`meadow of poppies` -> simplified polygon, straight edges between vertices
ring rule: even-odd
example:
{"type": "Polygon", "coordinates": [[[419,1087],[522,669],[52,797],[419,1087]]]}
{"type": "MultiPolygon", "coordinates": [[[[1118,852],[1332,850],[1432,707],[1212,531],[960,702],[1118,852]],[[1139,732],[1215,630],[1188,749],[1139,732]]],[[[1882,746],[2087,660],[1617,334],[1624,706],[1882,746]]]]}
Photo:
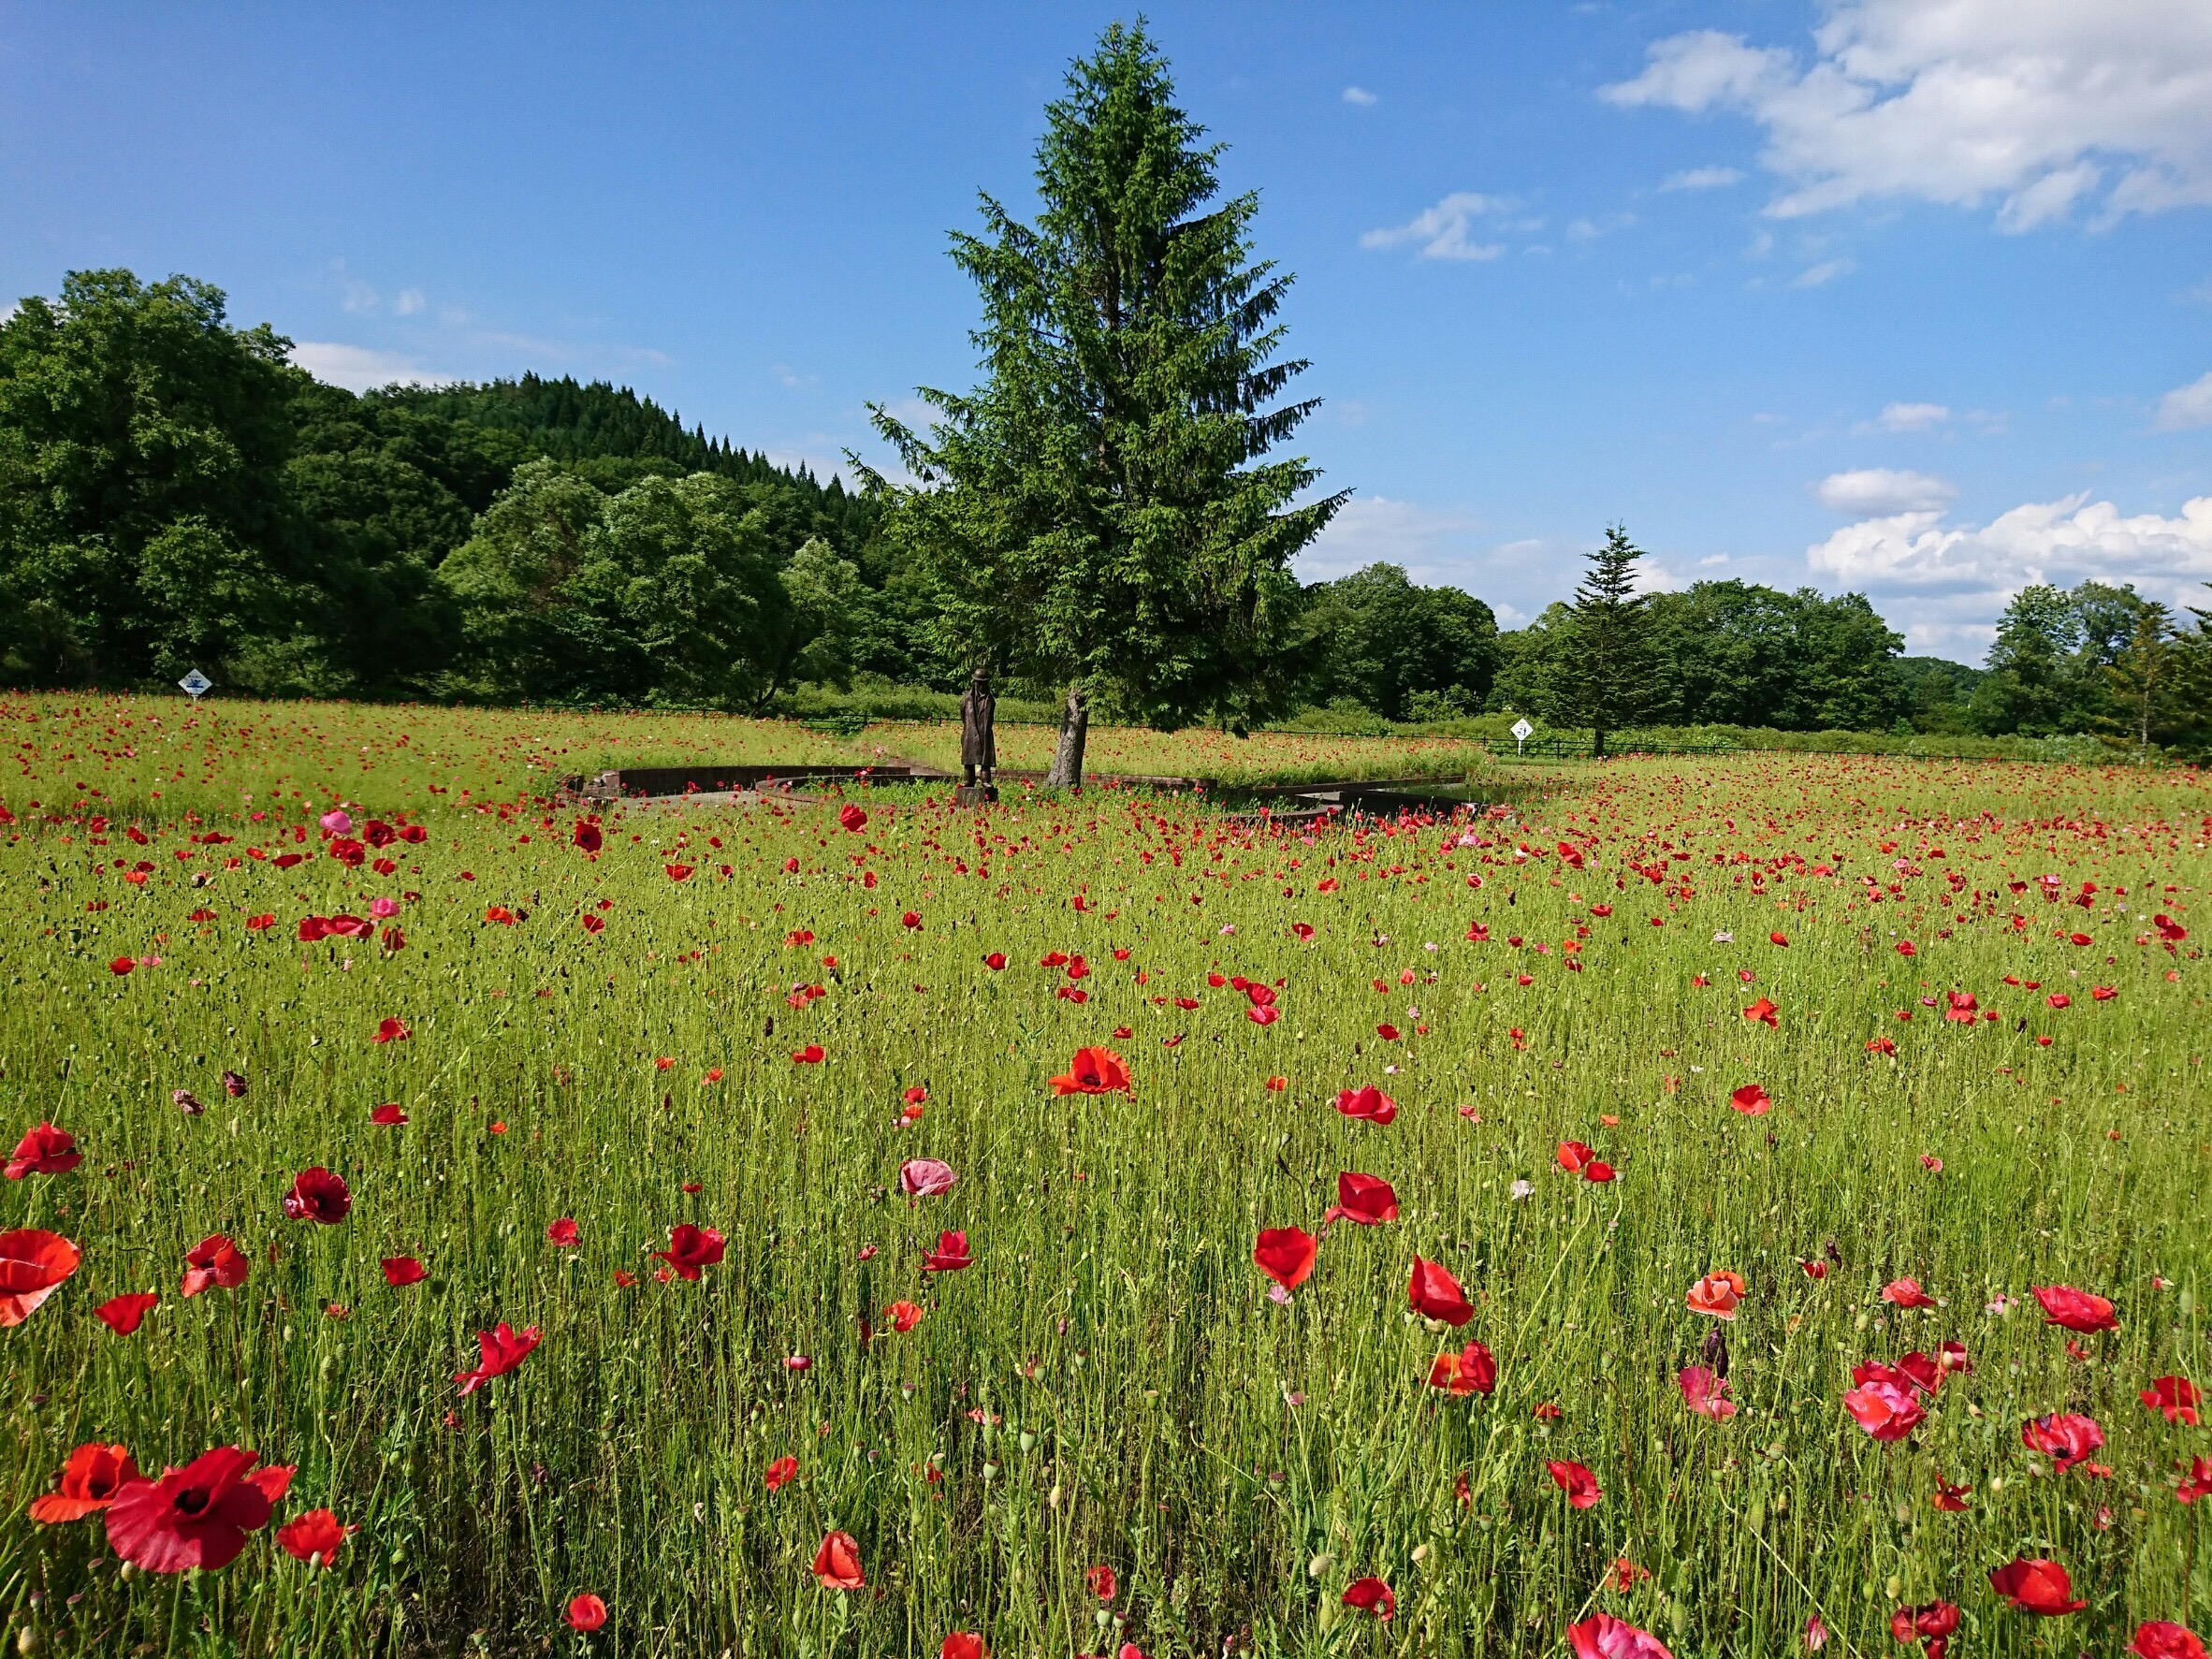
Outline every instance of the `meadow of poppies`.
{"type": "Polygon", "coordinates": [[[551,792],[585,758],[804,759],[752,721],[47,698],[0,701],[0,1346],[7,1358],[0,1592],[19,1652],[94,1654],[1251,1655],[2200,1655],[2212,1623],[2212,1441],[2205,1431],[2212,1157],[2202,953],[2212,793],[2195,772],[1765,756],[1562,767],[1506,808],[1311,831],[1231,826],[1184,796],[1025,794],[975,812],[911,785],[749,808],[578,808],[551,792]]]}

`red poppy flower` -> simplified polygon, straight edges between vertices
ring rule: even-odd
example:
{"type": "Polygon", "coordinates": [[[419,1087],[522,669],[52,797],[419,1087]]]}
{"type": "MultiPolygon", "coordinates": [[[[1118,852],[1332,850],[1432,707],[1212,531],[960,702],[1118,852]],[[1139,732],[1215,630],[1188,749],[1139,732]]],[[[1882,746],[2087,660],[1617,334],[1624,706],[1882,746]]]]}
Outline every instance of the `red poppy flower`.
{"type": "Polygon", "coordinates": [[[1344,1606],[1372,1612],[1378,1622],[1387,1622],[1393,1618],[1395,1608],[1394,1594],[1383,1579],[1368,1576],[1356,1581],[1342,1594],[1341,1601],[1344,1606]]]}
{"type": "Polygon", "coordinates": [[[209,1235],[185,1254],[186,1270],[181,1285],[181,1294],[188,1299],[211,1288],[234,1289],[245,1283],[250,1273],[250,1260],[226,1234],[209,1235]]]}
{"type": "Polygon", "coordinates": [[[941,1645],[939,1659],[989,1659],[988,1651],[981,1635],[963,1631],[955,1631],[947,1636],[941,1645]]]}
{"type": "Polygon", "coordinates": [[[1264,1026],[1276,1023],[1281,1017],[1279,1009],[1272,1005],[1258,1005],[1246,1009],[1245,1017],[1252,1023],[1264,1026]]]}
{"type": "Polygon", "coordinates": [[[408,1115],[396,1101],[373,1106],[371,1114],[371,1123],[381,1127],[400,1127],[406,1125],[410,1120],[408,1115]]]}
{"type": "Polygon", "coordinates": [[[1317,1240],[1298,1227],[1267,1229],[1259,1232],[1252,1258],[1260,1270],[1287,1291],[1294,1290],[1311,1275],[1317,1255],[1317,1240]]]}
{"type": "Polygon", "coordinates": [[[1370,1121],[1386,1126],[1393,1121],[1397,1113],[1396,1102],[1375,1086],[1371,1084],[1355,1089],[1349,1088],[1340,1091],[1335,1102],[1336,1108],[1344,1116],[1370,1121]]]}
{"type": "Polygon", "coordinates": [[[1843,1404],[1865,1432],[1877,1441],[1887,1443],[1903,1439],[1925,1419],[1927,1414],[1911,1384],[1877,1376],[1864,1381],[1842,1396],[1843,1404]]]}
{"type": "Polygon", "coordinates": [[[594,853],[600,851],[603,844],[603,835],[599,825],[580,820],[575,822],[572,834],[572,842],[575,847],[589,853],[594,853]]]}
{"type": "Polygon", "coordinates": [[[1362,1225],[1373,1225],[1396,1219],[1399,1214],[1395,1193],[1390,1184],[1377,1177],[1353,1172],[1341,1172],[1338,1181],[1338,1202],[1325,1213],[1324,1221],[1346,1219],[1362,1225]]]}
{"type": "Polygon", "coordinates": [[[924,1310],[915,1303],[901,1300],[888,1304],[882,1311],[882,1317],[889,1321],[895,1333],[904,1334],[913,1330],[924,1315],[924,1310]]]}
{"type": "Polygon", "coordinates": [[[1051,1085],[1056,1095],[1083,1094],[1095,1095],[1112,1092],[1132,1092],[1131,1079],[1125,1061],[1112,1050],[1102,1047],[1088,1047],[1077,1050],[1070,1061],[1069,1073],[1051,1079],[1051,1085]]]}
{"type": "Polygon", "coordinates": [[[823,1588],[849,1591],[865,1588],[866,1582],[860,1560],[857,1541],[843,1531],[831,1531],[824,1535],[812,1566],[813,1575],[823,1588]]]}
{"type": "Polygon", "coordinates": [[[29,1507],[30,1519],[41,1524],[67,1523],[110,1506],[124,1485],[142,1477],[125,1446],[87,1443],[77,1447],[57,1477],[55,1490],[36,1499],[29,1507]]]}
{"type": "Polygon", "coordinates": [[[21,1180],[31,1174],[57,1174],[68,1172],[81,1161],[82,1155],[75,1150],[74,1136],[48,1122],[43,1122],[25,1133],[6,1166],[4,1174],[7,1180],[21,1180]]]}
{"type": "Polygon", "coordinates": [[[1895,947],[1897,953],[1902,956],[1909,957],[1915,956],[1917,953],[1915,944],[1910,940],[1899,940],[1895,947]]]}
{"type": "Polygon", "coordinates": [[[2117,996],[2117,988],[2108,986],[2096,986],[2092,988],[2091,995],[2094,1001],[2101,1002],[2112,999],[2117,996]]]}
{"type": "Polygon", "coordinates": [[[76,1244],[53,1232],[33,1229],[0,1233],[0,1329],[21,1324],[64,1282],[76,1272],[81,1256],[76,1244]]]}
{"type": "Polygon", "coordinates": [[[539,1328],[531,1326],[517,1333],[502,1319],[493,1331],[479,1332],[480,1361],[473,1370],[454,1375],[462,1396],[471,1394],[491,1379],[511,1373],[540,1344],[539,1328]]]}
{"type": "Polygon", "coordinates": [[[342,1546],[357,1527],[341,1524],[331,1509],[322,1507],[306,1512],[276,1529],[275,1537],[280,1547],[289,1555],[317,1568],[332,1565],[342,1546]]]}
{"type": "Polygon", "coordinates": [[[1931,1496],[1931,1506],[1942,1512],[1964,1512],[1970,1508],[1972,1491],[1972,1483],[1954,1485],[1944,1480],[1939,1472],[1934,1477],[1936,1490],[1931,1496]]]}
{"type": "Polygon", "coordinates": [[[2046,1323],[2082,1333],[2118,1329],[2113,1303],[2103,1297],[2063,1286],[2031,1288],[2046,1317],[2046,1323]]]}
{"type": "Polygon", "coordinates": [[[2167,1621],[2149,1621],[2140,1623],[2133,1638],[2126,1652],[2142,1659],[2206,1659],[2206,1651],[2203,1642],[2186,1626],[2167,1621]]]}
{"type": "Polygon", "coordinates": [[[1678,1384],[1685,1404],[1692,1412],[1717,1422],[1725,1420],[1737,1413],[1739,1407],[1725,1397],[1728,1388],[1727,1381],[1706,1367],[1693,1365],[1682,1369],[1678,1375],[1678,1384]]]}
{"type": "Polygon", "coordinates": [[[725,1240],[718,1230],[684,1223],[672,1228],[670,1248],[654,1254],[669,1263],[677,1274],[688,1281],[699,1281],[704,1267],[720,1263],[725,1255],[725,1240]]]}
{"type": "Polygon", "coordinates": [[[578,1225],[573,1218],[561,1217],[549,1224],[546,1230],[546,1238],[556,1246],[570,1247],[578,1244],[580,1236],[578,1225]]]}
{"type": "Polygon", "coordinates": [[[300,1172],[283,1201],[283,1212],[288,1219],[312,1220],[324,1225],[334,1225],[343,1220],[350,1210],[351,1201],[350,1193],[343,1179],[327,1170],[317,1165],[300,1172]]]}
{"type": "Polygon", "coordinates": [[[411,1030],[403,1020],[394,1017],[387,1017],[380,1021],[373,1041],[379,1044],[406,1041],[411,1038],[411,1030]]]}
{"type": "Polygon", "coordinates": [[[1881,1293],[1883,1299],[1902,1309],[1914,1309],[1939,1306],[1937,1300],[1926,1292],[1914,1278],[1905,1275],[1885,1286],[1881,1293]]]}
{"type": "Polygon", "coordinates": [[[145,1570],[170,1575],[196,1567],[211,1570],[226,1565],[242,1551],[247,1536],[267,1525],[274,1500],[258,1477],[275,1473],[254,1469],[257,1454],[233,1446],[211,1449],[181,1469],[167,1470],[157,1481],[141,1477],[123,1486],[106,1513],[107,1540],[119,1557],[145,1570]]]}
{"type": "Polygon", "coordinates": [[[1433,1361],[1428,1378],[1428,1386],[1463,1397],[1476,1392],[1487,1397],[1494,1391],[1497,1372],[1494,1357],[1480,1341],[1470,1341],[1460,1353],[1444,1352],[1433,1361]]]}
{"type": "Polygon", "coordinates": [[[1730,1096],[1730,1104],[1739,1112],[1752,1116],[1764,1115],[1771,1110],[1772,1100],[1761,1084],[1754,1083],[1738,1087],[1730,1096]]]}
{"type": "Polygon", "coordinates": [[[1456,1328],[1463,1326],[1472,1318],[1472,1310],[1458,1281],[1444,1266],[1416,1256],[1409,1280],[1409,1304],[1425,1317],[1440,1320],[1456,1328]]]}
{"type": "Polygon", "coordinates": [[[1117,1579],[1113,1569],[1108,1564],[1098,1564],[1085,1571],[1085,1582],[1091,1593],[1103,1602],[1113,1600],[1117,1591],[1117,1579]]]}
{"type": "Polygon", "coordinates": [[[958,1176],[949,1164],[934,1158],[913,1158],[901,1164],[899,1177],[900,1188],[910,1198],[932,1196],[950,1190],[957,1182],[958,1176]]]}
{"type": "Polygon", "coordinates": [[[604,1625],[609,1612],[603,1599],[596,1594],[586,1593],[575,1596],[567,1606],[564,1616],[567,1623],[575,1630],[587,1634],[597,1631],[604,1625]]]}
{"type": "Polygon", "coordinates": [[[2202,1455],[2192,1456],[2189,1477],[2176,1489],[2176,1495],[2178,1501],[2187,1506],[2197,1498],[2212,1497],[2212,1459],[2202,1455]]]}
{"type": "Polygon", "coordinates": [[[679,863],[666,863],[664,866],[664,872],[669,880],[679,882],[686,880],[694,873],[694,866],[679,863]]]}
{"type": "Polygon", "coordinates": [[[427,1270],[417,1259],[410,1257],[382,1259],[380,1264],[387,1284],[394,1288],[403,1288],[419,1282],[427,1276],[427,1270]]]}
{"type": "Polygon", "coordinates": [[[1289,1080],[1284,1075],[1272,1075],[1265,1080],[1264,1086],[1272,1092],[1282,1092],[1288,1089],[1289,1080]]]}
{"type": "Polygon", "coordinates": [[[787,1456],[775,1460],[764,1472],[763,1479],[767,1491],[773,1493],[795,1477],[799,1467],[797,1459],[787,1456]]]}
{"type": "Polygon", "coordinates": [[[1375,1026],[1376,1036],[1386,1041],[1397,1041],[1401,1034],[1395,1026],[1386,1023],[1375,1026]]]}
{"type": "Polygon", "coordinates": [[[1594,1159],[1594,1153],[1589,1145],[1576,1141],[1559,1142],[1555,1157],[1559,1167],[1571,1173],[1581,1173],[1594,1159]]]}
{"type": "Polygon", "coordinates": [[[134,958],[127,956],[119,956],[110,961],[109,967],[111,973],[118,976],[124,976],[131,973],[138,965],[134,958]]]}
{"type": "Polygon", "coordinates": [[[1958,1626],[1962,1610],[1955,1604],[1939,1600],[1914,1608],[1899,1608],[1892,1613],[1889,1627],[1894,1639],[1901,1644],[1920,1640],[1925,1643],[1930,1659],[1941,1659],[1948,1637],[1958,1626]]]}
{"type": "Polygon", "coordinates": [[[857,833],[865,828],[868,822],[868,813],[855,804],[848,803],[840,808],[838,814],[839,824],[848,832],[857,833]]]}
{"type": "Polygon", "coordinates": [[[1699,1278],[1685,1293],[1685,1304],[1695,1313],[1731,1321],[1736,1318],[1738,1308],[1747,1288],[1742,1276],[1731,1270],[1715,1270],[1699,1278]]]}
{"type": "Polygon", "coordinates": [[[1566,1634],[1576,1659],[1673,1659],[1669,1652],[1657,1638],[1642,1629],[1601,1611],[1584,1622],[1567,1626],[1566,1634]]]}
{"type": "Polygon", "coordinates": [[[2154,1379],[2152,1387],[2140,1393],[2142,1404],[2161,1413],[2169,1423],[2195,1427],[2200,1423],[2198,1408],[2202,1402],[2201,1392],[2192,1382],[2181,1376],[2170,1375],[2154,1379]]]}
{"type": "Polygon", "coordinates": [[[908,910],[901,915],[901,924],[904,928],[910,930],[918,930],[923,924],[923,919],[917,911],[908,910]]]}
{"type": "Polygon", "coordinates": [[[2080,1610],[2088,1605],[2085,1599],[2073,1599],[2070,1577],[2062,1565],[2046,1558],[2016,1558],[2005,1565],[1989,1570],[1988,1579],[1994,1592],[2018,1610],[2044,1617],[2056,1617],[2080,1610]]]}
{"type": "Polygon", "coordinates": [[[95,1317],[120,1335],[130,1335],[137,1332],[145,1315],[159,1300],[157,1295],[151,1293],[127,1293],[115,1296],[94,1310],[95,1317]]]}
{"type": "Polygon", "coordinates": [[[931,1273],[964,1270],[972,1264],[965,1231],[944,1230],[940,1234],[937,1247],[922,1262],[920,1271],[931,1273]]]}
{"type": "Polygon", "coordinates": [[[1575,1462],[1547,1461],[1547,1467],[1551,1478],[1567,1496],[1570,1506],[1578,1509],[1586,1509],[1595,1506],[1602,1499],[1603,1494],[1592,1471],[1575,1462]]]}
{"type": "Polygon", "coordinates": [[[791,1058],[794,1063],[813,1065],[822,1063],[825,1058],[825,1051],[820,1044],[808,1044],[804,1048],[792,1054],[791,1058]]]}
{"type": "Polygon", "coordinates": [[[2105,1444],[2101,1426],[2089,1416],[2073,1413],[2050,1413],[2023,1421],[2021,1435],[2023,1446],[2052,1457],[2055,1472],[2064,1475],[2078,1463],[2094,1472],[2098,1466],[2083,1461],[2105,1444]]]}

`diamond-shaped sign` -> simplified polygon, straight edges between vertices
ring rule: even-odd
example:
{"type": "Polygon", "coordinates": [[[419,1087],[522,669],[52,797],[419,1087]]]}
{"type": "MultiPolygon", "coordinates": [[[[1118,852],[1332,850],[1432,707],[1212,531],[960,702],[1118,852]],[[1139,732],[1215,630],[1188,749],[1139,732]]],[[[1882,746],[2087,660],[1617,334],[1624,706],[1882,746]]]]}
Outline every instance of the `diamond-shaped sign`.
{"type": "Polygon", "coordinates": [[[1510,729],[1511,734],[1518,742],[1523,742],[1534,734],[1535,728],[1526,719],[1520,719],[1510,729]]]}
{"type": "Polygon", "coordinates": [[[178,682],[181,688],[196,700],[211,689],[213,683],[196,667],[178,682]]]}

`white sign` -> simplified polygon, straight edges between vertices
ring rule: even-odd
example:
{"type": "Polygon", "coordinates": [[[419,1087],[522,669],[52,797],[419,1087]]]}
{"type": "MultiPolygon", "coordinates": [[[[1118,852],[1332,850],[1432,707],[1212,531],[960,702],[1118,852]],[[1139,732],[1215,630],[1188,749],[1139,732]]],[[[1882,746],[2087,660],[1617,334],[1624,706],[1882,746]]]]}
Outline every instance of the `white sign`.
{"type": "Polygon", "coordinates": [[[1523,717],[1517,720],[1510,730],[1517,742],[1517,754],[1521,751],[1527,738],[1534,734],[1535,727],[1523,717]]]}
{"type": "Polygon", "coordinates": [[[212,682],[195,667],[177,683],[196,701],[212,687],[212,682]]]}

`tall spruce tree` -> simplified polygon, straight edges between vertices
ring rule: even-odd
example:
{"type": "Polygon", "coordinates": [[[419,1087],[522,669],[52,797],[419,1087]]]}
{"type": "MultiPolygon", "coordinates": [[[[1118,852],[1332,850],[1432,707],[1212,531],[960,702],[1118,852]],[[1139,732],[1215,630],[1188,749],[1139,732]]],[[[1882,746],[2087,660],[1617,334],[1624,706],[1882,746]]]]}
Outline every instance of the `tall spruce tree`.
{"type": "Polygon", "coordinates": [[[1645,599],[1634,591],[1634,563],[1643,553],[1628,538],[1623,526],[1608,526],[1605,544],[1587,557],[1589,568],[1572,604],[1567,677],[1575,710],[1594,730],[1594,752],[1604,755],[1608,735],[1645,717],[1651,694],[1650,626],[1645,599]]]}
{"type": "Polygon", "coordinates": [[[1284,331],[1274,319],[1291,277],[1250,257],[1256,195],[1216,202],[1218,147],[1175,104],[1168,65],[1142,27],[1114,24],[1070,72],[1067,95],[1048,106],[1036,172],[1042,211],[1032,226],[983,196],[984,235],[954,234],[953,256],[981,289],[985,318],[974,336],[987,379],[966,396],[921,388],[939,416],[926,439],[879,408],[874,420],[920,486],[896,491],[887,532],[904,543],[932,586],[948,642],[957,652],[1066,691],[1060,738],[1048,783],[1080,785],[1090,700],[1159,726],[1206,717],[1237,730],[1287,703],[1297,678],[1287,630],[1300,591],[1287,566],[1342,505],[1341,494],[1293,506],[1319,474],[1303,458],[1264,459],[1317,407],[1315,400],[1272,406],[1304,362],[1274,360],[1284,331]]]}

